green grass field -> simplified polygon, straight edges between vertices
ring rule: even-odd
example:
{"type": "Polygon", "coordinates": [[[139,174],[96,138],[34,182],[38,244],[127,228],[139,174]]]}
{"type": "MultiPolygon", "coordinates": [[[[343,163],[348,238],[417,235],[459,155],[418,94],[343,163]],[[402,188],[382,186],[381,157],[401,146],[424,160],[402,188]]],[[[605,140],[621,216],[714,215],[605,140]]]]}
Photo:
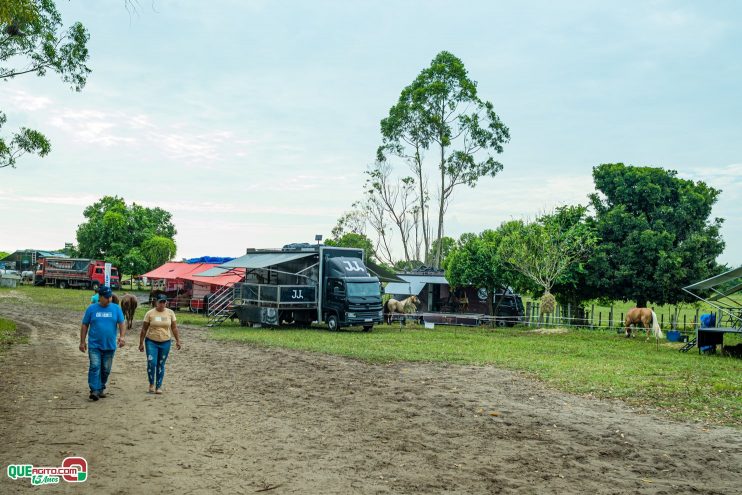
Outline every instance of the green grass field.
{"type": "Polygon", "coordinates": [[[660,409],[679,419],[707,421],[742,426],[742,360],[719,356],[677,352],[680,345],[662,341],[658,350],[653,342],[646,342],[644,338],[628,339],[607,331],[573,330],[562,333],[543,333],[520,327],[493,330],[457,327],[438,327],[432,330],[408,327],[401,331],[398,327],[380,326],[370,334],[348,331],[333,333],[318,329],[268,329],[222,328],[212,331],[213,338],[247,342],[263,346],[272,346],[340,355],[372,362],[417,361],[488,365],[524,372],[563,391],[604,398],[622,399],[630,404],[660,409]]]}
{"type": "Polygon", "coordinates": [[[0,352],[11,345],[18,343],[27,343],[27,338],[17,334],[16,324],[12,321],[6,319],[0,318],[0,352]]]}
{"type": "MultiPolygon", "coordinates": [[[[718,355],[699,355],[696,348],[687,354],[678,352],[679,344],[662,341],[658,349],[653,341],[648,342],[642,337],[629,340],[612,331],[575,329],[558,333],[526,327],[503,329],[452,327],[423,328],[409,325],[400,330],[399,326],[378,326],[371,334],[354,331],[330,332],[321,327],[310,329],[264,329],[242,328],[233,322],[209,332],[214,339],[239,341],[261,346],[286,348],[338,355],[371,362],[438,362],[495,366],[525,373],[563,391],[603,398],[623,400],[630,404],[662,410],[674,418],[742,426],[742,360],[718,355]]],[[[24,287],[17,290],[37,303],[81,311],[88,305],[90,295],[87,291],[65,290],[50,288],[24,287]]],[[[177,316],[181,324],[205,325],[206,317],[180,311],[177,316]]],[[[141,318],[148,307],[138,308],[137,318],[141,318]]],[[[726,336],[727,343],[740,342],[739,338],[726,336]]]]}

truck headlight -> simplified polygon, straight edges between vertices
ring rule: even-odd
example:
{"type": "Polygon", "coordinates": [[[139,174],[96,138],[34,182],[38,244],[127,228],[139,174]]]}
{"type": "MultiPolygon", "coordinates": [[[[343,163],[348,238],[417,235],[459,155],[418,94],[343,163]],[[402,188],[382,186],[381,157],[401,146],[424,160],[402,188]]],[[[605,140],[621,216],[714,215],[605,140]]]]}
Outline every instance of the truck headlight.
{"type": "Polygon", "coordinates": [[[383,317],[383,310],[382,310],[378,312],[378,316],[381,317],[383,317]]]}
{"type": "Polygon", "coordinates": [[[350,318],[354,318],[356,317],[356,313],[348,312],[350,313],[346,313],[346,316],[350,318]]]}

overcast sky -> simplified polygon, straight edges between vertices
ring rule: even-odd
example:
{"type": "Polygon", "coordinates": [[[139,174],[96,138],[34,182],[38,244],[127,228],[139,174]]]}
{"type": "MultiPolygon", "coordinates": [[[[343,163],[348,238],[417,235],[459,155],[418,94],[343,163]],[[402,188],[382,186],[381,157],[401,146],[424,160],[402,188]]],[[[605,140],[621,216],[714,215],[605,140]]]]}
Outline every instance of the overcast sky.
{"type": "Polygon", "coordinates": [[[496,178],[482,180],[475,190],[459,189],[448,212],[446,234],[453,236],[494,227],[507,219],[529,217],[560,204],[584,203],[593,189],[591,169],[600,163],[617,162],[675,169],[681,177],[704,181],[723,190],[713,215],[727,218],[722,232],[728,246],[720,261],[742,265],[742,2],[505,2],[189,1],[139,0],[139,12],[130,17],[121,0],[57,2],[66,24],[80,20],[90,32],[91,74],[82,93],[73,93],[56,75],[20,77],[0,85],[0,107],[8,116],[7,130],[27,126],[48,134],[53,150],[46,158],[23,157],[15,169],[0,169],[0,250],[59,248],[74,240],[84,207],[106,194],[171,211],[177,230],[178,258],[206,255],[240,256],[246,247],[277,247],[290,242],[312,242],[316,233],[328,235],[337,218],[361,195],[364,169],[371,164],[380,141],[379,123],[401,92],[440,50],[449,50],[463,60],[483,99],[490,100],[512,133],[501,159],[505,168],[496,178]]]}

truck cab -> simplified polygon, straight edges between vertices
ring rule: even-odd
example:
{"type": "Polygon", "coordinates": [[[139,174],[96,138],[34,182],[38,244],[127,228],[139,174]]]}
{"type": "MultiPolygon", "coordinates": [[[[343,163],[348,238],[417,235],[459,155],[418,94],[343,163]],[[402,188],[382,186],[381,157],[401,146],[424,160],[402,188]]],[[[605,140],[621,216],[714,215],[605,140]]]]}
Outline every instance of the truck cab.
{"type": "Polygon", "coordinates": [[[381,285],[379,279],[369,273],[363,262],[363,250],[343,248],[323,247],[321,251],[323,288],[321,306],[322,321],[326,322],[331,331],[344,326],[362,326],[365,331],[370,331],[375,323],[380,323],[383,319],[381,291],[381,285]]]}
{"type": "Polygon", "coordinates": [[[380,284],[378,278],[369,276],[363,277],[342,277],[333,276],[326,279],[323,308],[324,318],[331,330],[335,330],[343,326],[362,326],[365,331],[369,331],[375,323],[380,323],[383,317],[380,284]]]}
{"type": "Polygon", "coordinates": [[[513,326],[521,322],[525,313],[523,303],[520,295],[513,293],[510,289],[498,291],[494,296],[493,303],[493,308],[495,312],[496,322],[497,326],[513,326]]]}
{"type": "MultiPolygon", "coordinates": [[[[89,269],[90,275],[91,287],[96,288],[105,284],[105,261],[92,260],[89,269]]],[[[117,267],[111,267],[110,280],[110,287],[115,290],[120,288],[120,279],[117,267]]]]}

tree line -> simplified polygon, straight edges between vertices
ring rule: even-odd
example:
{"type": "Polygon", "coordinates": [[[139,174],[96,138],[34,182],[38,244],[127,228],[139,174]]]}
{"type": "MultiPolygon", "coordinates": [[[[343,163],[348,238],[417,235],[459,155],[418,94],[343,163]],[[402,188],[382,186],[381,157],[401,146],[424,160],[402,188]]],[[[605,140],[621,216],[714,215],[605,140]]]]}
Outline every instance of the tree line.
{"type": "Polygon", "coordinates": [[[723,218],[710,218],[712,207],[721,192],[700,181],[696,182],[677,177],[677,172],[653,167],[636,167],[618,163],[597,165],[593,170],[596,192],[589,196],[589,204],[563,206],[530,221],[512,220],[478,234],[463,234],[444,261],[446,277],[453,286],[474,285],[487,288],[490,294],[498,287],[511,287],[518,291],[541,297],[542,305],[553,305],[556,301],[577,308],[585,301],[598,299],[633,301],[639,307],[646,307],[649,302],[659,305],[680,303],[689,299],[682,287],[719,273],[725,268],[716,262],[725,245],[720,233],[723,218]]]}
{"type": "Polygon", "coordinates": [[[496,158],[510,138],[510,131],[494,110],[494,104],[479,97],[476,81],[471,79],[461,59],[446,51],[439,53],[403,91],[380,124],[381,141],[373,164],[367,168],[363,197],[338,219],[327,244],[363,248],[368,257],[400,271],[425,266],[444,270],[452,286],[472,285],[487,288],[490,293],[501,287],[511,287],[521,292],[541,296],[543,304],[554,305],[555,299],[578,306],[582,301],[599,298],[632,301],[642,308],[650,301],[656,304],[677,303],[687,298],[680,288],[722,270],[716,260],[725,247],[720,232],[723,219],[709,217],[721,191],[704,183],[679,178],[676,171],[659,168],[631,166],[621,163],[603,164],[593,168],[594,191],[586,204],[564,206],[529,221],[513,220],[479,233],[466,233],[456,240],[445,235],[445,216],[457,186],[475,187],[482,177],[493,177],[504,167],[496,158]]]}

